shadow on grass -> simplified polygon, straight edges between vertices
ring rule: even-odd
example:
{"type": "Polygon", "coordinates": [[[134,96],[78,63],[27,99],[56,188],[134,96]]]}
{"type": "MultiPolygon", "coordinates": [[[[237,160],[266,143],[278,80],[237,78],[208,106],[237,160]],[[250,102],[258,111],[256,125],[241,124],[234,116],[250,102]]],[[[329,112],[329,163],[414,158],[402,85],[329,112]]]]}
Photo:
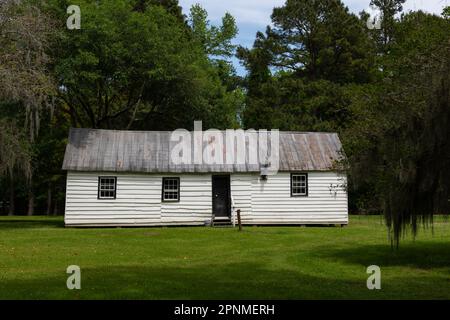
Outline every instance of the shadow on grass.
{"type": "Polygon", "coordinates": [[[0,230],[5,229],[13,229],[34,228],[64,228],[64,222],[62,219],[52,218],[45,219],[39,218],[28,218],[26,219],[14,219],[0,220],[0,230]]]}
{"type": "Polygon", "coordinates": [[[450,297],[450,289],[439,276],[429,277],[421,276],[407,277],[401,275],[391,279],[382,290],[369,291],[366,287],[366,275],[363,270],[360,276],[346,279],[331,275],[315,276],[292,270],[269,270],[258,264],[247,263],[231,264],[218,265],[207,265],[183,267],[121,266],[106,266],[99,268],[81,268],[81,290],[67,290],[66,285],[67,276],[63,271],[52,277],[43,277],[38,275],[33,279],[25,279],[3,280],[0,290],[0,298],[5,299],[164,299],[332,299],[402,299],[427,298],[442,299],[450,297]]]}
{"type": "Polygon", "coordinates": [[[394,249],[389,245],[362,245],[349,249],[332,249],[325,247],[319,249],[317,255],[327,258],[337,259],[346,263],[359,264],[366,266],[372,265],[385,266],[399,266],[423,269],[444,268],[448,268],[450,273],[450,242],[445,243],[441,242],[430,242],[424,243],[417,242],[410,244],[402,244],[399,249],[394,249]]]}

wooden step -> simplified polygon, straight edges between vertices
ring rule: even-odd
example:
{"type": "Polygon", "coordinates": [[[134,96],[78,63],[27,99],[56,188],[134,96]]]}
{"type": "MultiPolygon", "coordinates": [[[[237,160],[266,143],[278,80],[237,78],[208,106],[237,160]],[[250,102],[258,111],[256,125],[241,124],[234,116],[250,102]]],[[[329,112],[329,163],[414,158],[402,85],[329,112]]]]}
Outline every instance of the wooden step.
{"type": "Polygon", "coordinates": [[[217,219],[218,218],[214,219],[214,224],[215,228],[217,226],[232,226],[231,219],[227,218],[221,218],[217,219]]]}

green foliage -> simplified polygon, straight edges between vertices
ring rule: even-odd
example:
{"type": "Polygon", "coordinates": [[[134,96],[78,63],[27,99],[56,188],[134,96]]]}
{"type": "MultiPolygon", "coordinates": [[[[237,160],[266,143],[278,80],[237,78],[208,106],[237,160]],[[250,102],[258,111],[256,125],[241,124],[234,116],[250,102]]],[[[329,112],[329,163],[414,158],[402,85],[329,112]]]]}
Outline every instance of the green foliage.
{"type": "Polygon", "coordinates": [[[150,6],[160,6],[166,10],[169,13],[175,17],[181,22],[185,22],[185,17],[182,13],[182,9],[179,5],[179,4],[178,0],[133,0],[132,3],[134,2],[134,10],[140,11],[144,11],[150,6]]]}
{"type": "Polygon", "coordinates": [[[316,130],[334,131],[345,125],[348,114],[346,109],[348,97],[346,85],[350,83],[365,83],[373,77],[373,48],[370,43],[367,32],[363,28],[363,23],[354,15],[349,13],[347,8],[339,1],[330,0],[314,1],[287,1],[283,7],[275,8],[272,17],[273,27],[268,26],[266,34],[258,33],[253,49],[249,50],[240,47],[238,54],[243,61],[249,72],[247,80],[248,95],[244,117],[244,122],[247,127],[272,127],[291,130],[316,130]],[[271,70],[277,72],[271,76],[271,70]]]}
{"type": "Polygon", "coordinates": [[[243,107],[245,99],[243,91],[241,87],[241,79],[237,75],[230,58],[234,56],[236,51],[237,46],[231,42],[236,37],[238,30],[234,17],[228,13],[223,16],[221,26],[212,25],[208,19],[208,12],[198,4],[191,7],[188,19],[188,24],[194,42],[198,44],[203,50],[204,54],[207,55],[222,83],[225,86],[227,93],[222,102],[220,102],[220,107],[230,111],[219,117],[223,120],[216,121],[215,127],[223,127],[223,123],[227,123],[232,127],[240,126],[239,119],[239,115],[243,107]]]}
{"type": "Polygon", "coordinates": [[[450,6],[448,6],[444,8],[442,14],[442,16],[446,19],[450,19],[450,6]]]}
{"type": "Polygon", "coordinates": [[[203,47],[206,54],[221,57],[231,57],[234,53],[236,46],[232,44],[232,40],[236,37],[238,31],[234,17],[227,12],[222,19],[222,25],[218,27],[216,26],[211,26],[208,17],[207,11],[198,4],[191,7],[188,22],[195,40],[199,42],[203,47]]]}
{"type": "Polygon", "coordinates": [[[434,213],[450,213],[449,203],[450,193],[448,186],[449,158],[449,87],[450,31],[448,18],[417,12],[399,16],[404,0],[392,1],[371,1],[383,14],[382,30],[365,30],[367,17],[363,12],[359,20],[339,1],[328,0],[310,1],[287,1],[283,7],[275,8],[272,15],[273,26],[267,27],[266,34],[258,33],[252,49],[239,48],[238,53],[249,73],[246,79],[247,95],[244,123],[246,127],[309,131],[335,131],[340,133],[350,165],[349,178],[350,208],[354,211],[364,213],[384,212],[393,242],[398,243],[401,236],[410,229],[414,236],[420,223],[429,224],[434,213]]]}
{"type": "Polygon", "coordinates": [[[403,11],[403,5],[407,0],[371,0],[370,4],[378,9],[381,13],[381,29],[379,30],[374,29],[371,33],[374,37],[379,52],[384,54],[388,52],[390,48],[390,44],[395,40],[395,35],[396,15],[403,11]]]}
{"type": "Polygon", "coordinates": [[[450,193],[447,182],[450,177],[450,144],[450,114],[449,110],[450,92],[450,37],[448,21],[432,15],[419,12],[406,15],[396,25],[396,43],[391,45],[390,54],[384,57],[385,68],[383,81],[371,87],[371,91],[363,90],[363,94],[355,98],[355,122],[347,134],[355,138],[346,140],[349,146],[353,165],[352,169],[356,182],[371,186],[385,214],[387,223],[396,244],[409,226],[415,235],[419,224],[432,222],[433,214],[450,212],[448,200],[450,193]],[[363,178],[369,167],[372,175],[363,178]]]}
{"type": "Polygon", "coordinates": [[[280,130],[303,131],[334,131],[339,128],[345,126],[348,114],[346,107],[348,103],[347,100],[346,88],[332,82],[324,80],[312,81],[307,81],[291,76],[281,75],[274,77],[260,86],[261,94],[252,98],[251,103],[245,110],[244,115],[246,126],[254,128],[279,128],[280,130]]]}
{"type": "Polygon", "coordinates": [[[47,70],[49,60],[46,52],[49,46],[49,35],[52,25],[52,20],[31,1],[18,2],[11,0],[5,0],[0,3],[0,103],[5,102],[16,104],[20,115],[26,115],[23,125],[26,129],[29,139],[33,140],[38,131],[40,121],[39,114],[49,101],[49,97],[54,94],[55,88],[53,77],[47,70]]]}
{"type": "MultiPolygon", "coordinates": [[[[190,130],[194,120],[203,120],[204,126],[222,129],[239,126],[238,114],[242,108],[244,99],[239,78],[228,61],[210,57],[204,46],[193,37],[193,31],[182,14],[177,0],[149,0],[81,1],[77,3],[81,10],[81,30],[66,29],[67,7],[72,3],[66,0],[28,1],[20,2],[9,0],[0,4],[0,134],[1,146],[0,167],[1,177],[0,200],[12,197],[18,213],[24,213],[27,197],[31,214],[35,206],[41,214],[47,206],[47,213],[57,212],[64,202],[64,172],[60,171],[69,126],[120,129],[167,130],[183,127],[190,130]],[[23,172],[29,179],[23,188],[23,172]]],[[[226,15],[220,28],[213,27],[215,50],[228,57],[232,54],[231,41],[237,31],[233,17],[226,15]]]]}
{"type": "MultiPolygon", "coordinates": [[[[215,67],[210,62],[200,46],[190,40],[184,24],[160,6],[147,5],[137,12],[128,1],[117,0],[98,4],[86,2],[80,4],[83,22],[81,30],[67,31],[58,39],[58,49],[54,52],[57,59],[55,70],[60,80],[61,96],[67,106],[73,124],[97,128],[169,130],[180,127],[191,128],[194,119],[204,119],[206,126],[214,124],[210,122],[216,113],[227,119],[231,118],[226,112],[235,114],[236,104],[222,84],[215,67]]],[[[228,127],[234,123],[222,123],[220,127],[228,127]]],[[[58,9],[65,7],[59,4],[58,9]]]]}
{"type": "Polygon", "coordinates": [[[352,82],[363,82],[367,81],[370,68],[367,57],[370,52],[370,46],[363,26],[355,15],[351,14],[341,1],[333,0],[310,1],[306,0],[288,0],[283,7],[275,8],[272,15],[273,28],[269,26],[266,33],[267,46],[273,56],[271,63],[274,67],[293,71],[296,75],[305,77],[310,80],[323,79],[339,83],[352,82]]]}
{"type": "Polygon", "coordinates": [[[10,202],[9,213],[13,212],[16,189],[22,189],[14,184],[19,181],[24,184],[30,200],[29,213],[33,213],[33,195],[32,188],[34,168],[33,163],[34,152],[33,145],[40,130],[42,114],[52,106],[52,97],[56,91],[54,76],[48,71],[49,62],[48,51],[50,44],[50,33],[54,23],[47,14],[41,10],[35,0],[21,1],[5,0],[0,3],[0,180],[8,180],[8,187],[0,189],[0,199],[4,199],[6,190],[8,190],[10,202]]]}

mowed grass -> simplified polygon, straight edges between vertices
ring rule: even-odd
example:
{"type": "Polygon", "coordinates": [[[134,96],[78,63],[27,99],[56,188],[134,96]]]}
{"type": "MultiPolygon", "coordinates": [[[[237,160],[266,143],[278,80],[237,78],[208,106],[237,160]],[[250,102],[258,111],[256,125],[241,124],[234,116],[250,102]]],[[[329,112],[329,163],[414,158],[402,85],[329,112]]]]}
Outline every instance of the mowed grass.
{"type": "Polygon", "coordinates": [[[434,227],[434,234],[429,230],[421,231],[415,241],[409,239],[402,241],[399,251],[391,249],[381,217],[352,217],[349,227],[245,227],[243,232],[228,228],[142,228],[76,229],[64,228],[62,218],[30,217],[0,217],[0,298],[5,299],[450,299],[450,224],[439,218],[434,227]],[[367,277],[366,268],[371,265],[380,265],[382,273],[382,290],[368,290],[366,286],[367,277]],[[81,266],[81,290],[68,290],[66,268],[70,265],[81,266]]]}

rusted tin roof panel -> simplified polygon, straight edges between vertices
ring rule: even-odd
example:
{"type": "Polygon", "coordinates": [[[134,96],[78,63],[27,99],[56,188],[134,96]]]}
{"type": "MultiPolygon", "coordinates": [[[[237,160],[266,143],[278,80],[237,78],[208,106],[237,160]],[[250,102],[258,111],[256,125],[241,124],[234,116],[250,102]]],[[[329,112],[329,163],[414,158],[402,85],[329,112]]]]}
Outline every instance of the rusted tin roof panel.
{"type": "MultiPolygon", "coordinates": [[[[171,132],[157,131],[125,131],[90,129],[71,129],[64,159],[63,170],[80,171],[95,171],[163,173],[207,173],[260,172],[260,165],[248,161],[250,156],[249,144],[246,140],[246,162],[239,164],[210,164],[203,163],[175,164],[171,161],[171,154],[180,141],[171,141],[171,132]]],[[[279,171],[322,171],[339,170],[343,167],[337,163],[344,158],[340,140],[336,133],[288,132],[279,132],[279,171]]],[[[226,146],[225,131],[222,131],[223,145],[222,156],[225,160],[227,155],[226,146]]],[[[190,148],[191,152],[190,157],[194,160],[194,151],[190,148]]],[[[208,140],[202,146],[206,147],[208,140]]]]}

